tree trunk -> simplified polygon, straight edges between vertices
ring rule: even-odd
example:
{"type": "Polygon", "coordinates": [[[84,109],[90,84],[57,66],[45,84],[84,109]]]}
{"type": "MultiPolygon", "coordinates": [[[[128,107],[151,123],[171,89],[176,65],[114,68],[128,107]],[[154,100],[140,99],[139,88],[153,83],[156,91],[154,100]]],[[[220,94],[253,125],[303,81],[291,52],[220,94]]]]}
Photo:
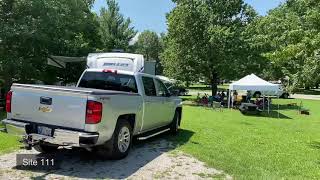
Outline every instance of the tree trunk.
{"type": "Polygon", "coordinates": [[[13,81],[11,76],[9,74],[9,78],[8,76],[6,77],[4,77],[4,82],[5,80],[4,87],[4,92],[7,93],[10,89],[13,81]]]}
{"type": "Polygon", "coordinates": [[[217,85],[217,80],[218,78],[217,73],[213,72],[212,71],[211,86],[212,96],[215,96],[217,92],[217,88],[218,90],[217,85]]]}
{"type": "Polygon", "coordinates": [[[190,81],[188,79],[186,82],[186,87],[189,88],[190,86],[190,81]]]}

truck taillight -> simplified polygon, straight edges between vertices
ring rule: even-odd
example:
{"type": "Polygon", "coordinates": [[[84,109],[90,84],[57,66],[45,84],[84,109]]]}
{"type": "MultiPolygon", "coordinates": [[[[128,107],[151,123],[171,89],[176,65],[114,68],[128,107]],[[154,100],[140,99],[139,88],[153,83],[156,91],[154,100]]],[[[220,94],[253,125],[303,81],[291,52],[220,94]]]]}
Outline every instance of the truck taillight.
{"type": "Polygon", "coordinates": [[[6,96],[6,112],[11,113],[11,109],[12,99],[12,91],[9,91],[6,96]]]}
{"type": "Polygon", "coordinates": [[[112,73],[117,74],[117,70],[108,69],[104,69],[103,72],[106,73],[112,73]]]}
{"type": "Polygon", "coordinates": [[[86,114],[86,121],[85,119],[86,124],[96,124],[101,122],[102,114],[102,103],[94,101],[87,101],[86,114]]]}

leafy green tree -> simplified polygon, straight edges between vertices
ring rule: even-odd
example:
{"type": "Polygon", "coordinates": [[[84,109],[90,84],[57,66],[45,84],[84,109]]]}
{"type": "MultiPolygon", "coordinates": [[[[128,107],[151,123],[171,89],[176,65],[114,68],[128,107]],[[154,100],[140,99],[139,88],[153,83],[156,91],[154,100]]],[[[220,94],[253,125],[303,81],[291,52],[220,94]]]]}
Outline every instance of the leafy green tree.
{"type": "Polygon", "coordinates": [[[90,10],[93,0],[11,0],[4,0],[0,2],[0,65],[1,69],[0,74],[6,82],[6,89],[10,86],[12,82],[30,83],[39,80],[45,83],[51,84],[57,81],[74,80],[70,75],[76,74],[80,75],[79,69],[72,67],[65,70],[54,69],[47,65],[47,57],[51,55],[76,56],[83,56],[100,46],[100,38],[97,30],[99,25],[94,14],[90,10]]]}
{"type": "Polygon", "coordinates": [[[159,58],[159,54],[161,50],[161,44],[160,46],[159,36],[155,32],[148,30],[146,30],[139,35],[138,40],[136,44],[137,49],[136,50],[137,53],[143,54],[146,59],[149,60],[158,60],[159,58]]]}
{"type": "Polygon", "coordinates": [[[210,0],[175,0],[176,6],[171,13],[167,16],[168,24],[168,35],[166,39],[165,51],[163,52],[165,72],[166,74],[180,80],[188,82],[202,78],[208,79],[212,88],[212,94],[216,94],[218,79],[229,79],[236,78],[240,71],[246,70],[246,66],[240,66],[253,59],[248,58],[251,46],[245,45],[246,41],[243,33],[247,25],[255,18],[256,14],[253,9],[241,0],[222,1],[210,0]]]}
{"type": "Polygon", "coordinates": [[[125,19],[121,13],[120,15],[119,7],[118,3],[114,0],[107,0],[107,2],[108,8],[102,8],[100,11],[99,22],[100,24],[99,33],[102,39],[103,47],[102,51],[110,51],[114,49],[121,49],[126,50],[128,49],[130,40],[135,36],[137,32],[133,29],[135,28],[131,26],[131,22],[130,18],[125,19]]]}
{"type": "Polygon", "coordinates": [[[137,42],[134,44],[135,48],[135,53],[143,54],[146,60],[154,60],[157,62],[156,65],[156,74],[162,74],[163,68],[161,63],[161,59],[160,54],[162,53],[163,49],[163,40],[165,35],[164,34],[160,34],[160,36],[155,32],[148,30],[146,30],[139,35],[138,38],[137,42]]]}
{"type": "Polygon", "coordinates": [[[261,54],[272,64],[271,68],[268,70],[270,75],[277,76],[273,78],[280,78],[289,77],[290,79],[289,89],[294,91],[301,87],[309,88],[319,85],[320,79],[318,75],[320,72],[319,46],[320,40],[320,5],[318,1],[314,0],[288,0],[284,4],[273,10],[265,17],[262,17],[256,20],[254,27],[256,31],[252,37],[255,44],[259,44],[262,48],[261,54]]]}

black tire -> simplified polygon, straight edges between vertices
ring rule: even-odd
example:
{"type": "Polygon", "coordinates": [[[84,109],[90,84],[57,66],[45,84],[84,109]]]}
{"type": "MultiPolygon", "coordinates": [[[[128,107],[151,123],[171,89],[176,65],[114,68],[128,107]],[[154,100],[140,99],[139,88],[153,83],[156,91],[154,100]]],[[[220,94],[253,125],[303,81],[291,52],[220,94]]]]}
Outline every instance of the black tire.
{"type": "Polygon", "coordinates": [[[285,93],[281,96],[285,99],[288,99],[289,98],[289,94],[287,93],[285,93]]]}
{"type": "Polygon", "coordinates": [[[177,111],[176,110],[174,117],[170,126],[170,133],[174,135],[176,135],[178,133],[180,125],[180,120],[181,114],[177,111]]]}
{"type": "Polygon", "coordinates": [[[114,159],[116,160],[125,158],[128,154],[130,150],[132,143],[133,138],[132,137],[132,128],[129,122],[125,120],[121,120],[121,118],[118,122],[113,135],[111,139],[104,145],[97,147],[96,150],[97,155],[103,158],[104,159],[114,159]],[[127,140],[129,141],[128,146],[127,146],[125,151],[121,150],[118,144],[121,129],[122,131],[123,129],[123,128],[128,130],[129,132],[129,137],[127,140]]]}
{"type": "Polygon", "coordinates": [[[41,153],[51,153],[57,151],[57,150],[59,146],[46,144],[42,143],[38,144],[32,147],[35,149],[35,150],[41,153]]]}

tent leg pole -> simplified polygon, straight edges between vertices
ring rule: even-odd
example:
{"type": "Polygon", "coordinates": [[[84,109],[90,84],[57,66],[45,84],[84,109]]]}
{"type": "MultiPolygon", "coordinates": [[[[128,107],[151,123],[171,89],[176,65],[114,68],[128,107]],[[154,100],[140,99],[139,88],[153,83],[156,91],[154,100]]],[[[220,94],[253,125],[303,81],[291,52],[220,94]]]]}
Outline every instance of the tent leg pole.
{"type": "MultiPolygon", "coordinates": [[[[232,95],[231,107],[233,108],[234,106],[234,100],[232,95]]],[[[233,92],[233,91],[232,90],[232,92],[233,92]]]]}
{"type": "Polygon", "coordinates": [[[230,109],[230,89],[228,92],[228,109],[230,109]]]}
{"type": "Polygon", "coordinates": [[[270,114],[270,99],[268,99],[268,114],[270,114]]]}
{"type": "Polygon", "coordinates": [[[265,95],[263,93],[263,112],[265,109],[265,95]]]}
{"type": "Polygon", "coordinates": [[[279,100],[279,96],[278,94],[278,120],[280,117],[280,111],[279,113],[280,109],[279,100]]]}

